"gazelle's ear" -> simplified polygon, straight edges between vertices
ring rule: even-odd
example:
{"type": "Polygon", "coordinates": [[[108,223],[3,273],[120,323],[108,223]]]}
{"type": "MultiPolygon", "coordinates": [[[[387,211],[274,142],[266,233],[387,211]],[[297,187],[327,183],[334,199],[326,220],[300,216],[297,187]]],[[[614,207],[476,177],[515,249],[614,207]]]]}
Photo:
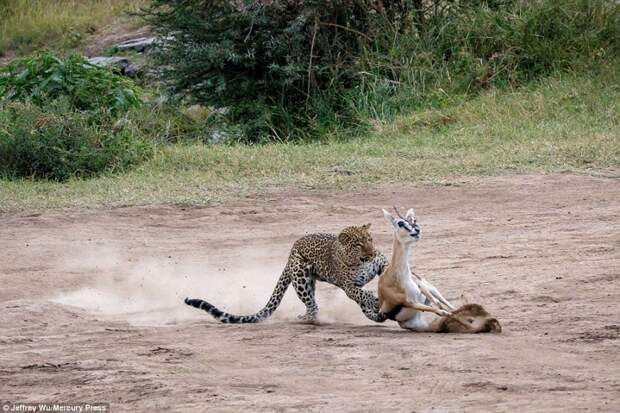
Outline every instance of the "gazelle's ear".
{"type": "Polygon", "coordinates": [[[405,219],[409,221],[413,221],[415,218],[415,213],[413,209],[414,208],[409,208],[406,213],[405,218],[405,219]]]}
{"type": "Polygon", "coordinates": [[[387,210],[383,209],[382,209],[385,219],[394,227],[396,227],[396,221],[393,217],[387,210]]]}

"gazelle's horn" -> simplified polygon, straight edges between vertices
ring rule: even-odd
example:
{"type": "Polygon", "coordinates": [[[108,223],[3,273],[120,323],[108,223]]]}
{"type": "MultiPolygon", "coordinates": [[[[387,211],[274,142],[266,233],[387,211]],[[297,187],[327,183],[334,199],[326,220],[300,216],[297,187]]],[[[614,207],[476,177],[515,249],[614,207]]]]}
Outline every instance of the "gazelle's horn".
{"type": "Polygon", "coordinates": [[[398,217],[405,221],[407,220],[401,215],[396,206],[393,206],[394,209],[398,217]]]}

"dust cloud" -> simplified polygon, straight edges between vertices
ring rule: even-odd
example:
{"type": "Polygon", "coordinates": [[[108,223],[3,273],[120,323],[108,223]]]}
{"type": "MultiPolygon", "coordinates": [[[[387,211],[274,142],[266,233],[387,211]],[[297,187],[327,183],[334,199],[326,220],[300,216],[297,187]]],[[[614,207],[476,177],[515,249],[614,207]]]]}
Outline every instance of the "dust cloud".
{"type": "MultiPolygon", "coordinates": [[[[80,251],[79,257],[64,257],[63,266],[69,270],[93,274],[93,282],[88,285],[53,297],[52,301],[65,305],[79,307],[100,315],[125,320],[134,325],[168,325],[191,319],[203,319],[210,322],[215,321],[205,312],[187,306],[182,302],[185,297],[205,299],[224,311],[236,314],[252,314],[261,309],[268,300],[285,264],[286,257],[282,257],[279,265],[264,262],[270,251],[252,250],[240,263],[224,265],[206,260],[199,263],[194,262],[172,261],[163,257],[136,257],[118,249],[97,249],[80,251]]],[[[358,323],[366,320],[357,306],[338,288],[322,283],[317,284],[317,301],[321,309],[319,315],[319,322],[349,322],[358,323]]],[[[290,285],[283,300],[270,320],[297,322],[297,315],[304,314],[305,308],[290,285]]],[[[373,282],[368,288],[377,290],[373,282]]]]}

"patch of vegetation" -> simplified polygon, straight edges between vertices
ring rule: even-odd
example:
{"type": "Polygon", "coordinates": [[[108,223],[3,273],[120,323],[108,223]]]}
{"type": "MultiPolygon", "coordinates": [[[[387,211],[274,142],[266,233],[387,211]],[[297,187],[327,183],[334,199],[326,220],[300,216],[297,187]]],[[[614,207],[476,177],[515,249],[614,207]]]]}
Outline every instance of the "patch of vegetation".
{"type": "Polygon", "coordinates": [[[103,109],[114,113],[138,106],[142,103],[139,88],[131,81],[106,69],[89,63],[83,56],[73,55],[64,60],[48,52],[41,52],[32,57],[15,59],[6,66],[0,68],[0,103],[8,101],[31,101],[40,106],[44,106],[50,101],[63,97],[67,98],[72,110],[79,110],[98,111],[103,109]]]}
{"type": "Polygon", "coordinates": [[[142,133],[124,117],[129,109],[141,107],[140,91],[133,82],[106,69],[89,64],[83,57],[75,55],[63,60],[47,52],[42,52],[33,57],[17,59],[0,69],[0,176],[11,179],[25,177],[63,181],[73,177],[90,177],[106,171],[120,171],[148,157],[152,145],[142,138],[142,133]]]}
{"type": "Polygon", "coordinates": [[[51,101],[43,108],[28,102],[15,102],[4,105],[0,113],[0,177],[11,178],[21,177],[40,178],[63,181],[73,177],[90,177],[105,171],[112,172],[122,170],[147,158],[150,152],[150,145],[141,140],[136,131],[122,123],[117,122],[108,114],[98,114],[95,119],[92,113],[71,110],[71,105],[66,99],[51,101]]]}
{"type": "Polygon", "coordinates": [[[369,121],[385,120],[409,110],[425,107],[441,107],[491,87],[517,87],[560,70],[589,69],[618,55],[620,51],[620,2],[573,0],[420,1],[378,2],[371,0],[278,0],[268,1],[188,0],[182,1],[154,0],[144,16],[161,35],[169,39],[158,55],[163,66],[162,77],[174,93],[202,104],[228,108],[228,118],[242,128],[246,141],[259,142],[271,138],[279,141],[298,138],[323,138],[341,127],[365,130],[369,121]]]}
{"type": "MultiPolygon", "coordinates": [[[[379,30],[374,15],[367,10],[368,2],[347,0],[265,1],[194,0],[179,2],[164,0],[155,0],[145,14],[146,18],[167,41],[157,54],[162,67],[161,77],[175,94],[189,97],[195,102],[228,109],[228,117],[244,129],[246,141],[259,141],[263,135],[270,133],[286,138],[291,127],[301,127],[307,124],[306,120],[319,112],[319,103],[328,110],[338,103],[336,97],[353,84],[355,75],[354,65],[361,53],[360,35],[367,38],[379,30]]],[[[347,117],[344,109],[340,114],[341,120],[347,117]]]]}
{"type": "Polygon", "coordinates": [[[175,101],[166,101],[160,97],[128,112],[124,117],[124,121],[130,124],[137,130],[141,131],[147,139],[158,144],[165,144],[183,142],[223,143],[228,141],[236,132],[226,130],[224,122],[220,121],[221,116],[204,106],[196,105],[187,107],[175,101]]]}
{"type": "Polygon", "coordinates": [[[77,206],[82,207],[169,203],[207,204],[244,195],[293,189],[333,189],[346,190],[384,183],[435,182],[461,175],[486,175],[533,172],[555,172],[598,173],[606,168],[617,168],[620,164],[620,63],[603,65],[595,72],[584,74],[560,73],[512,91],[493,88],[468,101],[431,109],[414,111],[389,122],[378,122],[368,136],[307,143],[284,142],[258,145],[205,145],[199,142],[160,145],[149,160],[124,174],[106,174],[87,180],[73,178],[64,183],[28,180],[0,180],[0,210],[77,206]]]}
{"type": "MultiPolygon", "coordinates": [[[[146,16],[168,40],[158,54],[163,82],[174,94],[160,96],[160,85],[147,75],[141,81],[147,92],[144,104],[134,82],[90,65],[77,55],[63,60],[47,52],[13,62],[0,73],[0,210],[47,207],[127,205],[160,202],[203,204],[252,193],[293,188],[345,189],[385,182],[433,181],[456,175],[479,175],[541,171],[593,172],[620,164],[620,49],[620,3],[579,0],[497,0],[376,2],[371,0],[297,1],[154,0],[146,16]],[[234,143],[239,138],[250,145],[234,143]]],[[[7,4],[47,6],[66,2],[11,1],[7,4]]],[[[8,10],[0,0],[0,14],[8,10]]]]}
{"type": "Polygon", "coordinates": [[[147,0],[0,0],[0,56],[12,51],[27,53],[44,46],[49,48],[62,49],[72,49],[82,44],[88,35],[96,32],[102,27],[117,21],[128,11],[136,11],[145,4],[147,0]]]}
{"type": "Polygon", "coordinates": [[[446,2],[433,2],[437,9],[424,17],[424,25],[414,40],[405,36],[393,37],[388,33],[375,41],[372,52],[364,62],[366,76],[360,86],[361,93],[351,93],[351,103],[361,112],[361,116],[372,116],[386,119],[408,110],[426,107],[440,107],[458,102],[462,95],[471,96],[492,87],[515,88],[559,71],[577,71],[585,73],[620,56],[620,2],[594,2],[586,0],[499,0],[461,2],[457,9],[446,2]]]}

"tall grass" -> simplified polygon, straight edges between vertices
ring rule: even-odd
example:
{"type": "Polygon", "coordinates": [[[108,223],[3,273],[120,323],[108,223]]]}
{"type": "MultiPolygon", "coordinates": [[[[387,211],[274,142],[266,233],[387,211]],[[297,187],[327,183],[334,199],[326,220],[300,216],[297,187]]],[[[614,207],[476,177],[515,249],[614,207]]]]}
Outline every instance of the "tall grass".
{"type": "Polygon", "coordinates": [[[545,77],[558,70],[587,71],[620,55],[620,2],[583,0],[450,0],[379,2],[368,0],[273,0],[265,1],[191,0],[181,1],[155,0],[145,14],[155,30],[174,39],[159,55],[163,64],[162,79],[175,93],[203,104],[228,108],[229,119],[245,131],[245,141],[321,139],[327,133],[348,128],[357,133],[369,120],[385,120],[410,110],[425,107],[438,107],[460,101],[492,87],[514,88],[545,77]]]}
{"type": "Polygon", "coordinates": [[[405,183],[442,180],[461,175],[486,175],[533,172],[557,172],[598,173],[606,168],[617,168],[620,164],[620,64],[602,66],[597,73],[580,74],[558,73],[551,77],[511,91],[496,88],[483,92],[466,102],[437,109],[418,110],[396,118],[394,122],[378,123],[369,136],[326,142],[297,143],[287,142],[256,145],[205,145],[199,142],[162,145],[150,160],[123,174],[107,174],[91,179],[71,179],[64,183],[29,180],[0,180],[0,210],[78,206],[110,206],[169,202],[176,203],[205,204],[251,194],[304,188],[347,190],[389,182],[405,183]]]}
{"type": "Polygon", "coordinates": [[[388,24],[382,34],[374,38],[360,64],[360,86],[348,94],[349,106],[358,113],[360,118],[389,119],[398,114],[421,107],[438,107],[460,101],[483,90],[493,87],[515,88],[560,70],[587,72],[620,56],[620,1],[564,0],[516,0],[463,2],[457,7],[452,2],[432,1],[422,15],[423,24],[414,25],[403,31],[388,24]]]}
{"type": "Polygon", "coordinates": [[[11,50],[24,51],[30,51],[43,46],[55,48],[70,48],[78,46],[85,36],[112,22],[126,11],[137,11],[139,7],[145,4],[147,0],[0,0],[0,56],[11,50]]]}

